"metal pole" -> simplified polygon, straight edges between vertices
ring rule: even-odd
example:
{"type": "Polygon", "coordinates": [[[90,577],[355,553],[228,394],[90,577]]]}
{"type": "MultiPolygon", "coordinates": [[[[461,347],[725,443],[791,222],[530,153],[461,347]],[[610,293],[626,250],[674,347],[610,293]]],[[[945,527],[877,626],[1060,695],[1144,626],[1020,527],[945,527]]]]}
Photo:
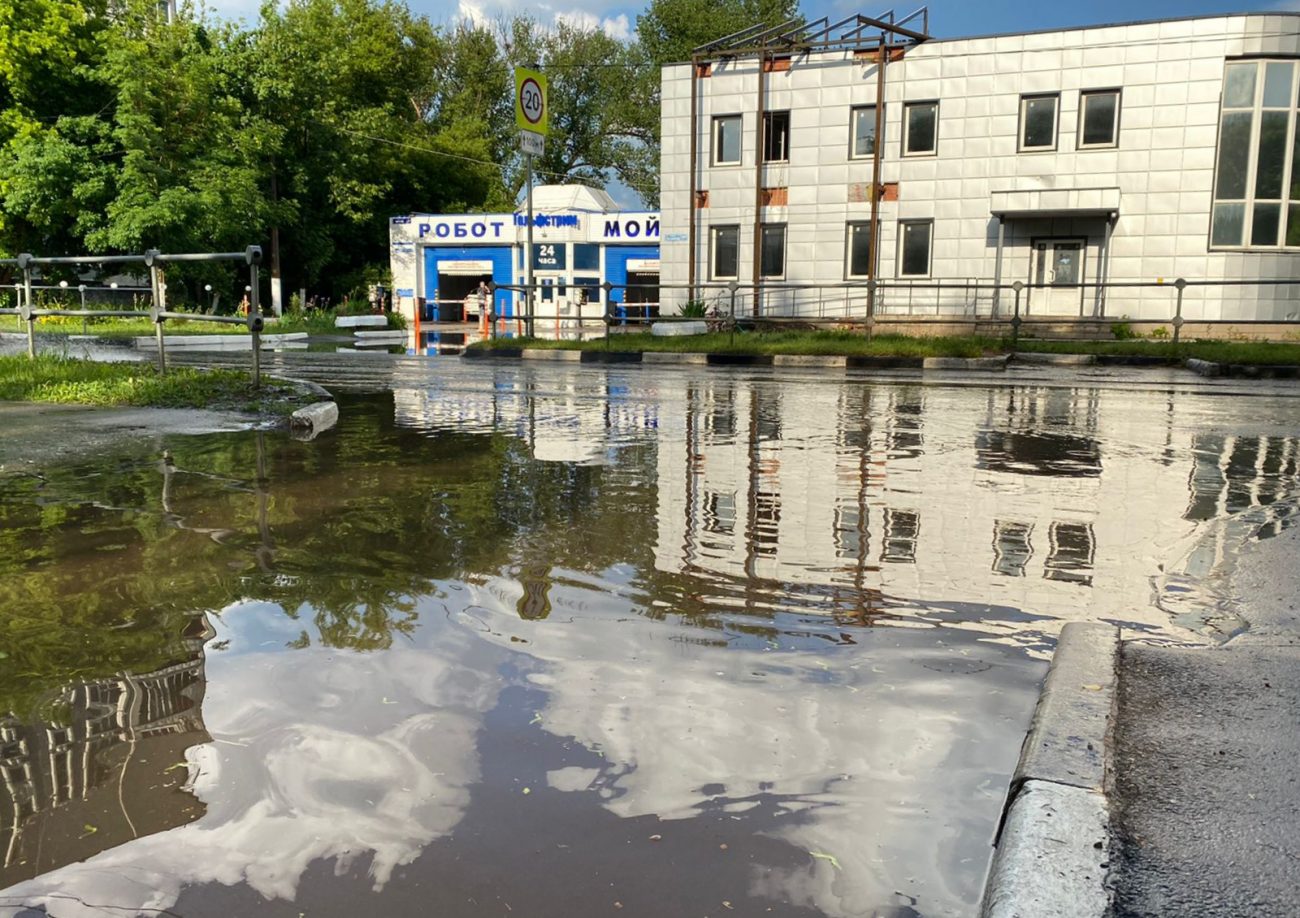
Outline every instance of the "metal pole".
{"type": "MultiPolygon", "coordinates": [[[[756,319],[760,314],[761,252],[763,197],[763,172],[767,137],[765,111],[766,70],[768,59],[765,53],[759,53],[757,75],[758,81],[756,99],[756,132],[754,188],[754,222],[752,230],[752,260],[751,273],[753,284],[753,295],[752,314],[756,319]]],[[[736,244],[739,251],[739,237],[736,244]]]]}
{"type": "Polygon", "coordinates": [[[1017,281],[1012,285],[1015,293],[1014,313],[1011,321],[1012,329],[1012,350],[1015,351],[1018,345],[1018,336],[1021,323],[1020,310],[1020,296],[1023,285],[1021,281],[1017,281]]]}
{"type": "Polygon", "coordinates": [[[698,88],[699,72],[701,64],[698,56],[693,54],[691,64],[690,135],[689,144],[690,166],[690,182],[688,208],[688,270],[687,274],[688,292],[688,300],[695,300],[697,232],[696,200],[698,188],[698,88]]]}
{"type": "Polygon", "coordinates": [[[1175,344],[1179,343],[1181,328],[1184,322],[1182,313],[1184,290],[1187,284],[1186,280],[1180,277],[1175,282],[1176,292],[1177,290],[1175,316],[1173,322],[1174,329],[1172,339],[1175,344]]]}
{"type": "Polygon", "coordinates": [[[996,318],[999,313],[1005,234],[1005,219],[1003,215],[998,215],[998,231],[995,261],[994,285],[991,315],[996,318]]]}
{"type": "Polygon", "coordinates": [[[158,368],[160,376],[166,374],[166,361],[162,319],[161,315],[166,304],[162,303],[160,269],[155,259],[159,252],[155,249],[151,249],[145,252],[145,262],[149,269],[150,275],[151,299],[151,317],[155,326],[155,335],[158,354],[158,368]]]}
{"type": "Polygon", "coordinates": [[[252,358],[251,362],[254,388],[260,388],[261,378],[260,335],[262,324],[262,318],[260,305],[259,274],[260,249],[259,258],[250,264],[250,290],[249,324],[252,348],[252,358]]]}
{"type": "Polygon", "coordinates": [[[730,297],[730,313],[729,318],[730,336],[729,341],[734,345],[734,340],[736,325],[736,321],[735,317],[736,311],[736,299],[738,287],[738,283],[734,280],[729,283],[730,297]]]}
{"type": "Polygon", "coordinates": [[[35,317],[31,314],[33,309],[31,283],[31,269],[23,260],[30,259],[31,255],[20,255],[19,259],[23,264],[24,282],[22,316],[27,323],[28,339],[28,354],[31,359],[35,359],[36,355],[35,326],[35,317]]]}
{"type": "Polygon", "coordinates": [[[882,136],[884,121],[885,68],[888,51],[886,34],[882,31],[880,38],[877,68],[877,95],[875,111],[875,136],[873,141],[871,203],[869,230],[868,295],[867,302],[868,324],[868,336],[870,332],[870,318],[874,310],[875,287],[870,282],[876,279],[878,237],[879,233],[879,202],[883,187],[881,182],[882,136]]]}
{"type": "Polygon", "coordinates": [[[534,292],[533,287],[534,280],[533,271],[533,229],[534,223],[533,200],[533,183],[532,154],[525,154],[527,183],[526,220],[527,218],[525,259],[526,287],[525,300],[527,305],[526,310],[526,332],[528,337],[533,337],[534,292]]]}

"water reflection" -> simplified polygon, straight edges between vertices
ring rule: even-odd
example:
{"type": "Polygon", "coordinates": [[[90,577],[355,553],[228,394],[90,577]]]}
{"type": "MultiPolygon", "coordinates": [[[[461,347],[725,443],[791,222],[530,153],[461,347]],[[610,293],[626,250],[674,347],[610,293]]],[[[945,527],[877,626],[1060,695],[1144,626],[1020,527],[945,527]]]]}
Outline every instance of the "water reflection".
{"type": "Polygon", "coordinates": [[[170,439],[165,455],[146,445],[4,481],[0,493],[0,703],[3,764],[1,905],[44,902],[54,914],[120,914],[122,909],[173,909],[183,914],[478,914],[502,901],[548,913],[716,913],[724,899],[737,911],[835,915],[941,915],[973,910],[998,810],[1055,628],[1068,619],[1111,619],[1177,640],[1213,634],[1236,609],[1215,587],[1237,544],[1289,524],[1297,504],[1297,444],[1274,406],[1186,395],[1157,402],[1102,389],[973,389],[720,374],[496,368],[408,381],[388,397],[347,400],[339,432],[308,444],[254,433],[170,439]]]}

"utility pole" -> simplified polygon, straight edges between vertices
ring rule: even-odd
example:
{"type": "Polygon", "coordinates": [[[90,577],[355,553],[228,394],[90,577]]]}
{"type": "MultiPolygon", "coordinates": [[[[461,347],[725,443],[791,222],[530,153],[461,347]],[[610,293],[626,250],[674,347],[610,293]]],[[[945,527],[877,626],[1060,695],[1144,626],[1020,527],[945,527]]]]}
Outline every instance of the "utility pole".
{"type": "Polygon", "coordinates": [[[526,333],[530,337],[534,334],[533,215],[533,156],[543,154],[545,134],[548,128],[549,117],[547,80],[541,73],[523,68],[515,68],[515,103],[516,121],[520,131],[520,148],[524,155],[526,170],[526,241],[525,245],[526,333]]]}

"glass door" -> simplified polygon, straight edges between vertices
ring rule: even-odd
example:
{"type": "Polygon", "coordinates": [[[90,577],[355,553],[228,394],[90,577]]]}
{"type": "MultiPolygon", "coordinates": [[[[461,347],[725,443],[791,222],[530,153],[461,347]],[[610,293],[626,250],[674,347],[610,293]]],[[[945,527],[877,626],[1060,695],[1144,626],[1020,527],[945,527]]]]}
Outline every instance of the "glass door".
{"type": "Polygon", "coordinates": [[[1085,239],[1040,239],[1034,242],[1032,281],[1036,288],[1031,291],[1031,301],[1034,305],[1034,311],[1040,314],[1059,315],[1080,313],[1082,301],[1078,285],[1084,280],[1085,239]]]}

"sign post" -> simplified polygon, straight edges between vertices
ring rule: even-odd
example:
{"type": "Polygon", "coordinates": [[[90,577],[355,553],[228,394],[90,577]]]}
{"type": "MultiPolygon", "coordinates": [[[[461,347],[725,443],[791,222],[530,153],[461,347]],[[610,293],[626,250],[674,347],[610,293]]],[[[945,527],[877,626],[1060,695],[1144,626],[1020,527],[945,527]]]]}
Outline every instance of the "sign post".
{"type": "Polygon", "coordinates": [[[542,154],[549,121],[548,86],[546,78],[539,72],[523,68],[515,68],[515,107],[516,121],[520,131],[520,147],[524,155],[526,167],[526,236],[525,253],[526,307],[527,335],[532,336],[534,329],[533,229],[534,223],[532,187],[533,157],[542,154]]]}

